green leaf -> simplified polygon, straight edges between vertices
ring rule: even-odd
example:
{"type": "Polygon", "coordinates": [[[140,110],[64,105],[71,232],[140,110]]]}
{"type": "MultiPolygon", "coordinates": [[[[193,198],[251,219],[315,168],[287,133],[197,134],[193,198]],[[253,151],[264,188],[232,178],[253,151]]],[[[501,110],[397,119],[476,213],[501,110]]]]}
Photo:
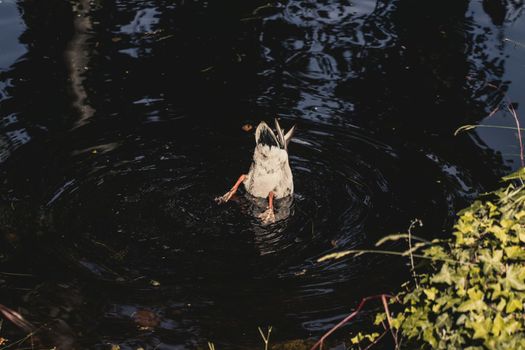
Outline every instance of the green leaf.
{"type": "Polygon", "coordinates": [[[499,214],[498,206],[494,205],[492,202],[488,201],[487,200],[486,205],[489,209],[489,217],[491,217],[495,216],[499,214]]]}
{"type": "Polygon", "coordinates": [[[468,316],[466,314],[462,314],[457,318],[456,323],[456,325],[464,325],[468,319],[468,316]]]}
{"type": "Polygon", "coordinates": [[[504,248],[506,254],[508,258],[513,259],[525,259],[525,249],[524,249],[521,247],[516,245],[512,245],[514,246],[511,246],[504,248]]]}
{"type": "Polygon", "coordinates": [[[380,334],[375,332],[370,334],[365,334],[364,336],[368,341],[372,342],[378,337],[379,337],[380,334]]]}
{"type": "Polygon", "coordinates": [[[487,232],[493,233],[495,237],[499,240],[504,244],[506,243],[508,238],[507,235],[507,230],[500,226],[496,225],[492,226],[487,229],[487,232]]]}
{"type": "Polygon", "coordinates": [[[514,214],[514,218],[519,221],[521,220],[521,218],[525,217],[525,211],[520,211],[514,214]]]}
{"type": "Polygon", "coordinates": [[[481,292],[477,286],[467,290],[467,293],[470,299],[474,301],[484,300],[483,299],[484,294],[482,291],[481,292]]]}
{"type": "Polygon", "coordinates": [[[438,347],[437,346],[437,340],[433,333],[433,331],[431,327],[427,327],[429,328],[424,329],[423,334],[423,339],[434,348],[438,347]]]}
{"type": "Polygon", "coordinates": [[[469,328],[473,329],[474,333],[472,337],[474,339],[487,339],[489,335],[490,330],[492,329],[491,320],[489,319],[482,319],[478,320],[469,322],[469,328]]]}
{"type": "Polygon", "coordinates": [[[519,236],[519,240],[522,242],[525,242],[525,230],[521,230],[518,235],[519,236]]]}
{"type": "Polygon", "coordinates": [[[374,325],[379,325],[383,323],[386,319],[386,314],[384,313],[377,313],[374,321],[374,325]]]}
{"type": "Polygon", "coordinates": [[[440,246],[434,245],[429,248],[424,250],[424,255],[430,257],[432,257],[436,259],[451,259],[450,255],[446,253],[444,248],[440,246]]]}
{"type": "Polygon", "coordinates": [[[497,313],[495,319],[494,319],[491,331],[495,336],[499,336],[504,327],[505,323],[503,319],[499,313],[497,313]]]}
{"type": "Polygon", "coordinates": [[[511,319],[506,322],[506,323],[504,331],[505,333],[509,334],[509,335],[514,333],[519,330],[522,326],[521,322],[519,322],[513,319],[511,319]]]}
{"type": "Polygon", "coordinates": [[[507,304],[506,299],[502,298],[501,298],[496,307],[497,310],[501,312],[501,310],[502,312],[507,304]]]}
{"type": "Polygon", "coordinates": [[[487,306],[482,300],[474,300],[470,299],[462,303],[457,307],[457,311],[460,312],[464,312],[480,310],[484,310],[488,307],[487,306]]]}
{"type": "Polygon", "coordinates": [[[523,304],[519,299],[511,298],[507,303],[506,307],[505,312],[509,314],[512,313],[517,310],[522,310],[523,308],[523,304]]]}
{"type": "Polygon", "coordinates": [[[480,250],[479,260],[484,263],[483,266],[483,272],[486,274],[493,270],[497,271],[501,271],[504,265],[501,262],[503,255],[503,251],[500,249],[493,251],[493,252],[487,249],[480,250]]]}
{"type": "Polygon", "coordinates": [[[500,220],[500,224],[504,229],[508,231],[515,223],[515,221],[510,219],[508,219],[504,218],[500,220]]]}
{"type": "Polygon", "coordinates": [[[508,286],[516,290],[521,290],[519,291],[525,290],[525,285],[524,281],[525,277],[525,267],[523,266],[518,267],[515,265],[508,265],[507,267],[506,276],[505,280],[508,286]]]}
{"type": "Polygon", "coordinates": [[[518,179],[525,179],[525,168],[521,168],[515,172],[503,177],[504,182],[505,181],[508,181],[518,179]]]}
{"type": "Polygon", "coordinates": [[[355,345],[355,344],[359,344],[362,338],[361,335],[361,333],[358,333],[358,334],[350,339],[351,343],[355,345]]]}
{"type": "Polygon", "coordinates": [[[427,299],[431,300],[435,300],[436,295],[438,291],[436,288],[433,287],[429,289],[423,289],[423,291],[427,297],[427,299]]]}
{"type": "Polygon", "coordinates": [[[452,285],[452,279],[450,270],[449,266],[446,262],[442,267],[439,273],[438,273],[431,278],[431,282],[434,283],[444,283],[450,285],[452,285]]]}

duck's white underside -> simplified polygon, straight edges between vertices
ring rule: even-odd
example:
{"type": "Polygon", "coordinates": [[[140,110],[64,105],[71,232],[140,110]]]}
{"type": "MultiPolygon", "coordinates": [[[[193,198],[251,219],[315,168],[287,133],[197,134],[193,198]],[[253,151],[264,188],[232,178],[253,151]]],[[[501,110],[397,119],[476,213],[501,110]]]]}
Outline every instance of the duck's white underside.
{"type": "Polygon", "coordinates": [[[283,149],[260,144],[256,146],[254,153],[253,161],[244,183],[247,192],[256,197],[267,198],[270,192],[274,192],[274,197],[278,199],[289,196],[293,194],[293,176],[289,164],[287,151],[283,149]]]}

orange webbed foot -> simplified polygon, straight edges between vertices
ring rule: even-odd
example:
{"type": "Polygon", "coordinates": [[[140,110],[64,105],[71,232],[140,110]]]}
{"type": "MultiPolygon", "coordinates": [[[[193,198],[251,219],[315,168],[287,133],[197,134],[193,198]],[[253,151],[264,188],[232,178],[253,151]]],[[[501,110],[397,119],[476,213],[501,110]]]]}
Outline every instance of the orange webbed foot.
{"type": "Polygon", "coordinates": [[[273,208],[268,208],[262,213],[258,215],[258,218],[261,219],[262,223],[264,224],[268,224],[275,223],[275,216],[273,208]]]}
{"type": "Polygon", "coordinates": [[[214,201],[218,204],[222,204],[228,202],[231,198],[236,192],[241,183],[246,179],[246,175],[242,174],[239,178],[235,184],[232,188],[230,188],[232,189],[222,196],[216,197],[214,201]]]}

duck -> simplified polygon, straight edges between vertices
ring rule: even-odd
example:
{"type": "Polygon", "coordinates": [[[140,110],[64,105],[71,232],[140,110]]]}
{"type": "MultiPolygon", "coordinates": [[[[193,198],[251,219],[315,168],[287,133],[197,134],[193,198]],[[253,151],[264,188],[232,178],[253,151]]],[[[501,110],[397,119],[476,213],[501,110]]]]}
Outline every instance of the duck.
{"type": "Polygon", "coordinates": [[[228,202],[237,191],[242,183],[247,193],[254,197],[267,199],[268,204],[265,211],[258,216],[266,224],[275,222],[274,200],[293,196],[294,189],[293,176],[289,163],[288,150],[288,146],[294,134],[296,127],[294,126],[287,132],[281,128],[279,121],[275,118],[275,132],[263,121],[260,122],[255,132],[255,147],[251,165],[247,174],[242,174],[230,190],[223,195],[215,199],[218,204],[222,204],[228,202]]]}

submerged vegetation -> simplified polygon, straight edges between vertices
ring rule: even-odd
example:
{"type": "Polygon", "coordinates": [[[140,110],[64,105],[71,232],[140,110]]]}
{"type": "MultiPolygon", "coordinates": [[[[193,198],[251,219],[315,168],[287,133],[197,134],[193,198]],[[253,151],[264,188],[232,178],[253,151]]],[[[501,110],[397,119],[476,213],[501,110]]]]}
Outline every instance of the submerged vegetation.
{"type": "MultiPolygon", "coordinates": [[[[439,240],[417,243],[402,255],[424,258],[431,263],[430,272],[416,275],[408,288],[384,304],[385,311],[376,315],[374,325],[383,326],[384,334],[391,333],[397,349],[408,343],[422,349],[525,349],[525,325],[523,311],[525,300],[525,187],[525,169],[505,178],[506,184],[503,188],[484,196],[459,213],[459,217],[454,227],[454,238],[449,240],[439,240]]],[[[350,340],[355,348],[365,348],[379,341],[380,333],[358,334],[350,340]]],[[[354,251],[338,253],[325,258],[336,258],[354,251]]],[[[393,239],[405,238],[407,235],[396,235],[393,239]]]]}

